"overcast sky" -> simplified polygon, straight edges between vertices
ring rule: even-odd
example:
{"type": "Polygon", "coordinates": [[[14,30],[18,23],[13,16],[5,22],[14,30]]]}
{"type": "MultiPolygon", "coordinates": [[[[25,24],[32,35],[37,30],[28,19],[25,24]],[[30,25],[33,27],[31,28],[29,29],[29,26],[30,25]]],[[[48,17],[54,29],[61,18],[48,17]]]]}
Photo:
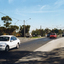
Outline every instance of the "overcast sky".
{"type": "MultiPolygon", "coordinates": [[[[60,28],[58,29],[62,28],[63,30],[64,26],[64,0],[0,0],[0,18],[7,15],[11,17],[12,19],[12,24],[14,25],[16,22],[16,25],[19,25],[17,26],[22,25],[24,24],[23,21],[24,20],[25,20],[25,24],[27,25],[30,25],[31,26],[30,31],[37,29],[40,29],[40,25],[42,29],[48,28],[52,29],[53,28],[60,28]],[[5,14],[2,14],[3,13],[5,14]],[[32,19],[29,19],[30,18],[32,19]]],[[[3,21],[0,20],[0,25],[3,25],[3,21]]]]}

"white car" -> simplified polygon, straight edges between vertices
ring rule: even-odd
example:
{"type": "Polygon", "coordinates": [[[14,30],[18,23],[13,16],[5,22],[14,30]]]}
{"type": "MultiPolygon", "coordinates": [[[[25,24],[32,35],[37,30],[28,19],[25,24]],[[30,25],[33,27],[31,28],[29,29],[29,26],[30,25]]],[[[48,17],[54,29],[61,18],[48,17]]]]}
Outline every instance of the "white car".
{"type": "Polygon", "coordinates": [[[0,51],[9,51],[9,49],[16,48],[14,47],[19,48],[20,44],[20,40],[16,37],[12,35],[1,35],[0,38],[0,51]]]}

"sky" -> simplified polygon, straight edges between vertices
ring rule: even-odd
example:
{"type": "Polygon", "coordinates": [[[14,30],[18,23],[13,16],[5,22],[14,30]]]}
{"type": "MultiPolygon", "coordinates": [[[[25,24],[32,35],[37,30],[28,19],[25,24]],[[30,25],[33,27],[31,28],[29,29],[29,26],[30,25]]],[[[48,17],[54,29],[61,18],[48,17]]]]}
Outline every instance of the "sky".
{"type": "MultiPolygon", "coordinates": [[[[42,28],[41,29],[49,28],[50,29],[56,28],[60,29],[64,29],[64,0],[0,0],[0,18],[4,16],[8,15],[8,16],[12,18],[12,24],[14,25],[18,25],[19,26],[24,24],[24,19],[25,21],[25,25],[30,25],[31,27],[30,26],[30,31],[38,29],[42,28]]],[[[3,25],[3,21],[0,19],[0,24],[2,27],[3,25]]]]}

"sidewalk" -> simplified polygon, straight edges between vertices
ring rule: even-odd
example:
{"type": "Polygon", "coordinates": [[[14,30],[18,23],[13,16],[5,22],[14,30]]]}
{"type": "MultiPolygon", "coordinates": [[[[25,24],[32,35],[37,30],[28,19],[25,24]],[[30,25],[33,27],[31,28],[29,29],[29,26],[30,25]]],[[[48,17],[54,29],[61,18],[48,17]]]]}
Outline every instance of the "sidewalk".
{"type": "Polygon", "coordinates": [[[57,48],[61,48],[64,47],[64,37],[61,38],[53,40],[46,44],[35,50],[36,51],[44,51],[48,52],[53,50],[57,48]]]}

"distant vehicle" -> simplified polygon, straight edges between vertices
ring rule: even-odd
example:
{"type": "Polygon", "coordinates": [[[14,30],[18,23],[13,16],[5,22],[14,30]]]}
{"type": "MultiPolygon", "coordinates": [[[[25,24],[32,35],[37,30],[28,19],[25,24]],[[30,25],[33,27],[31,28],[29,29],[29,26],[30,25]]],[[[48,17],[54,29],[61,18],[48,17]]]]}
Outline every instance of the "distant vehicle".
{"type": "Polygon", "coordinates": [[[63,32],[62,37],[64,37],[64,33],[63,32]]]}
{"type": "Polygon", "coordinates": [[[0,51],[9,51],[9,49],[16,48],[14,47],[19,48],[20,42],[20,40],[14,36],[12,35],[3,35],[1,36],[0,37],[0,51]]]}
{"type": "Polygon", "coordinates": [[[28,39],[30,37],[31,39],[32,35],[28,33],[25,35],[28,39]]]}
{"type": "Polygon", "coordinates": [[[50,38],[57,38],[57,37],[56,33],[52,33],[51,35],[50,33],[50,38]]]}
{"type": "Polygon", "coordinates": [[[47,36],[47,37],[51,37],[50,36],[51,33],[48,33],[47,36]]]}

